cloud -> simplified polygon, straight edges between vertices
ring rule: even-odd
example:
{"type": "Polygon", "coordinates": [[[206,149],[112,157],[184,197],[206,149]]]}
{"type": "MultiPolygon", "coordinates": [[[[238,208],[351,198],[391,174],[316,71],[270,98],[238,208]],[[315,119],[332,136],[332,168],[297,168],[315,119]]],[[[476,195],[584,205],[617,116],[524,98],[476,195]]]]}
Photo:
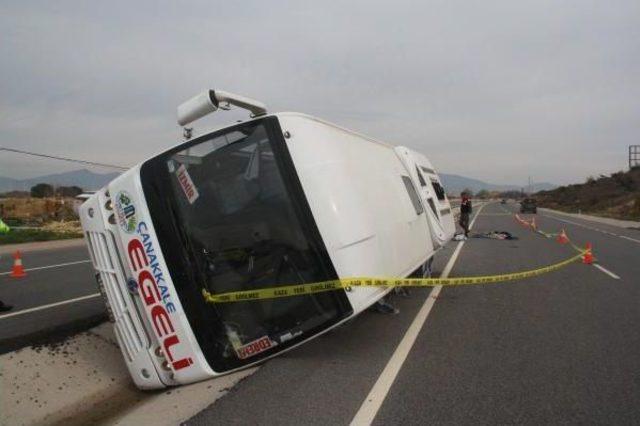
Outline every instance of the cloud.
{"type": "MultiPolygon", "coordinates": [[[[310,113],[391,143],[408,145],[426,153],[441,170],[502,183],[522,184],[530,174],[536,180],[562,183],[580,180],[589,175],[616,171],[626,164],[626,145],[638,142],[637,118],[640,112],[640,4],[635,1],[607,2],[573,1],[492,1],[476,2],[445,0],[416,3],[360,1],[347,5],[324,2],[148,2],[3,2],[0,13],[3,36],[0,70],[0,145],[123,164],[135,163],[177,142],[180,133],[175,123],[176,105],[205,88],[216,87],[264,100],[272,111],[293,110],[310,113]]],[[[20,167],[13,157],[0,158],[0,175],[23,177],[42,170],[20,167]]],[[[244,114],[218,114],[204,122],[217,127],[244,114]]],[[[65,166],[50,162],[51,172],[65,166]]]]}

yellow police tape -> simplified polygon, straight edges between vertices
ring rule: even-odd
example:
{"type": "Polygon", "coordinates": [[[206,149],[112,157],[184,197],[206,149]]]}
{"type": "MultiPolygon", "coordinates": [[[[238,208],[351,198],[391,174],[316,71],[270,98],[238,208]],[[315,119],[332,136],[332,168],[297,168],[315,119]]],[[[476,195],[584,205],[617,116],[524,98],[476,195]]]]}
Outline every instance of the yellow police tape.
{"type": "Polygon", "coordinates": [[[372,278],[368,277],[339,279],[305,284],[250,290],[213,294],[204,289],[202,291],[205,300],[210,303],[223,303],[249,301],[306,295],[335,290],[362,286],[371,287],[416,287],[453,286],[497,283],[535,277],[557,270],[582,258],[587,251],[582,249],[581,253],[561,262],[536,269],[520,272],[496,275],[446,278],[372,278]]]}
{"type": "MultiPolygon", "coordinates": [[[[547,239],[556,237],[561,234],[559,233],[548,233],[544,231],[534,228],[532,228],[534,232],[547,238],[547,239]]],[[[565,236],[570,246],[576,251],[580,253],[582,253],[586,250],[580,247],[579,247],[570,240],[565,236]]],[[[523,222],[529,226],[531,226],[532,225],[525,221],[523,222]]]]}

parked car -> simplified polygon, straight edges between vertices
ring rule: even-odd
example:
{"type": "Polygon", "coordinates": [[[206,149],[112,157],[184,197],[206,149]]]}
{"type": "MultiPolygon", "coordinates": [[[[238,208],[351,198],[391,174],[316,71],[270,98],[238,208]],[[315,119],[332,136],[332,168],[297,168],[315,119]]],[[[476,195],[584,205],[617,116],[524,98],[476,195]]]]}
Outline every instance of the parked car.
{"type": "Polygon", "coordinates": [[[520,211],[522,213],[531,213],[536,214],[537,212],[537,204],[535,199],[531,198],[526,198],[521,202],[520,211]]]}
{"type": "Polygon", "coordinates": [[[501,205],[502,203],[503,205],[507,203],[507,200],[506,199],[502,199],[501,201],[501,205]]]}

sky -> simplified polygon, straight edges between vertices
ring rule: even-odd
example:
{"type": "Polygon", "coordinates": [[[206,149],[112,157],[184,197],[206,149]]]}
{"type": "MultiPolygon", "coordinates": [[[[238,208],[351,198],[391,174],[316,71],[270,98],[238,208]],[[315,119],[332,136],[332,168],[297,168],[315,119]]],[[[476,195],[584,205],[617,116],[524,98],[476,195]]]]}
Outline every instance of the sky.
{"type": "MultiPolygon", "coordinates": [[[[409,146],[427,154],[438,170],[501,184],[525,185],[530,175],[533,181],[560,184],[583,182],[586,177],[612,173],[627,167],[628,144],[640,144],[640,1],[483,0],[310,2],[296,1],[191,2],[133,1],[88,2],[3,0],[0,7],[0,146],[127,166],[131,166],[179,142],[181,133],[176,121],[176,106],[209,87],[230,91],[263,101],[271,112],[296,111],[311,114],[392,144],[409,146]]],[[[75,169],[79,166],[0,152],[0,176],[23,178],[75,169]]],[[[221,112],[196,123],[196,131],[222,126],[247,117],[245,111],[221,112]]]]}

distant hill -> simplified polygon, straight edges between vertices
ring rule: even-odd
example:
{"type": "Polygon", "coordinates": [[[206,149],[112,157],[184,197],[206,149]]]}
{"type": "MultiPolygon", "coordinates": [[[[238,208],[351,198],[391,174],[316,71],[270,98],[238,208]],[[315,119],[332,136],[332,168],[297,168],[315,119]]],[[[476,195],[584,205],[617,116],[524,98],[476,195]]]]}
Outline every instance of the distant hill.
{"type": "Polygon", "coordinates": [[[56,186],[78,186],[87,191],[96,190],[101,188],[121,173],[116,173],[98,174],[85,169],[74,171],[19,180],[0,176],[0,193],[17,190],[29,191],[31,187],[39,183],[47,183],[56,186]]]}
{"type": "MultiPolygon", "coordinates": [[[[0,193],[15,190],[29,191],[31,187],[39,183],[46,183],[57,186],[70,186],[75,185],[81,187],[85,190],[98,190],[119,175],[119,173],[98,174],[85,169],[20,180],[0,176],[0,193]]],[[[491,191],[519,190],[523,187],[515,185],[500,185],[488,183],[483,181],[458,175],[441,173],[440,176],[443,182],[444,187],[449,194],[457,194],[467,188],[475,192],[485,189],[491,191]]],[[[543,190],[548,190],[556,188],[558,186],[548,183],[536,183],[532,184],[533,192],[543,190]]]]}
{"type": "Polygon", "coordinates": [[[636,168],[627,172],[620,172],[614,173],[609,176],[602,175],[598,178],[589,178],[586,183],[564,186],[548,191],[541,191],[536,194],[538,205],[572,213],[579,212],[626,220],[640,220],[640,168],[636,168]]]}
{"type": "MultiPolygon", "coordinates": [[[[488,183],[483,181],[462,176],[453,174],[440,173],[439,175],[443,181],[443,185],[449,194],[458,194],[465,189],[469,189],[475,192],[485,189],[489,191],[500,191],[519,190],[523,188],[527,191],[527,186],[509,185],[501,185],[488,183]]],[[[542,182],[544,183],[532,183],[532,192],[555,189],[558,186],[550,183],[542,182]]]]}

